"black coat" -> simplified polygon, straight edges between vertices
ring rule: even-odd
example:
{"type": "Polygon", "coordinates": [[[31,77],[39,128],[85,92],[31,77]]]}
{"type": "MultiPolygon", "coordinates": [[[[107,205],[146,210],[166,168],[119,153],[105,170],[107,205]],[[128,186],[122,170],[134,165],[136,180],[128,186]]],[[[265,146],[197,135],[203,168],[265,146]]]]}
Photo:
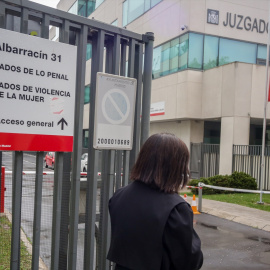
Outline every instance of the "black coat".
{"type": "Polygon", "coordinates": [[[166,194],[150,187],[139,181],[135,181],[127,186],[118,190],[110,200],[109,204],[112,232],[111,243],[107,258],[111,261],[115,262],[119,268],[115,269],[146,270],[199,270],[203,262],[203,256],[201,250],[201,243],[199,238],[193,228],[193,213],[189,205],[177,194],[166,194]]]}

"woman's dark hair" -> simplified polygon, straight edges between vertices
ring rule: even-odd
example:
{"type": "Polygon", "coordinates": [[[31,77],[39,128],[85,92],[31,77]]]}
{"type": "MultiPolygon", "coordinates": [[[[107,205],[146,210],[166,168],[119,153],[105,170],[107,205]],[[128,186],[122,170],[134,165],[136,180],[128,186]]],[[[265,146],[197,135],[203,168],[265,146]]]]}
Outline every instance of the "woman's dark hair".
{"type": "Polygon", "coordinates": [[[186,185],[189,178],[189,171],[188,167],[189,159],[189,152],[185,143],[173,134],[165,133],[158,134],[155,134],[149,137],[144,144],[141,149],[136,162],[131,171],[130,179],[141,181],[150,186],[155,187],[166,193],[178,192],[178,190],[186,185]]]}

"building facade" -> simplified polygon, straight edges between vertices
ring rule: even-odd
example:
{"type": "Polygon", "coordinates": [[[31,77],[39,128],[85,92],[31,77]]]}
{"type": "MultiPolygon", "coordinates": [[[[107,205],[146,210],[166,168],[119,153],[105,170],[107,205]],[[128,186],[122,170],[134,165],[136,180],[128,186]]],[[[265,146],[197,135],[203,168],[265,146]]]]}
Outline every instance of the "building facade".
{"type": "MultiPolygon", "coordinates": [[[[260,145],[262,141],[262,132],[266,86],[266,67],[268,31],[268,17],[269,1],[265,0],[130,0],[110,0],[88,1],[61,0],[56,8],[128,29],[141,34],[152,31],[155,35],[152,81],[150,133],[171,132],[182,138],[189,147],[191,143],[209,143],[220,144],[220,157],[219,174],[230,174],[232,170],[232,157],[233,145],[260,145]]],[[[89,44],[87,52],[87,75],[85,80],[84,137],[85,145],[87,147],[89,106],[89,94],[91,90],[90,74],[91,44],[89,44]]],[[[270,127],[270,122],[267,120],[266,143],[270,145],[270,127]]],[[[57,39],[57,31],[52,29],[52,38],[57,39]]],[[[267,119],[270,119],[270,108],[268,108],[267,119]]]]}

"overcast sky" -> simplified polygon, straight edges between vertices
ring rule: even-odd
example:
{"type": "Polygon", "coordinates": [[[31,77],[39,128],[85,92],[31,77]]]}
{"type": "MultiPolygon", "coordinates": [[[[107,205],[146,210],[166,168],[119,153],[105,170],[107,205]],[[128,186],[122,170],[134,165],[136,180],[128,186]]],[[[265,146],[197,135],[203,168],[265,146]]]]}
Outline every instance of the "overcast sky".
{"type": "Polygon", "coordinates": [[[44,5],[51,7],[56,8],[57,4],[58,4],[59,0],[30,0],[30,1],[38,3],[44,5]]]}

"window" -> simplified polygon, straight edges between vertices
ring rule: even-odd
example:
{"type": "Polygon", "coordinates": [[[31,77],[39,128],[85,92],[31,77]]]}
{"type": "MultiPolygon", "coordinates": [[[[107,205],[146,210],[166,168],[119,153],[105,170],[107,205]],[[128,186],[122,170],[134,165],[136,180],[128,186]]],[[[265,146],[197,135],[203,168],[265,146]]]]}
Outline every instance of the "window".
{"type": "Polygon", "coordinates": [[[176,72],[178,69],[179,50],[180,45],[179,42],[179,38],[178,38],[171,41],[170,56],[170,72],[176,72]]]}
{"type": "Polygon", "coordinates": [[[189,42],[188,38],[188,34],[186,34],[180,37],[179,54],[179,70],[182,70],[187,68],[188,52],[189,42]]]}
{"type": "Polygon", "coordinates": [[[169,63],[170,65],[170,43],[171,42],[167,43],[161,46],[161,63],[162,71],[161,75],[164,75],[162,76],[169,74],[170,67],[169,63]]]}
{"type": "Polygon", "coordinates": [[[86,85],[85,87],[84,100],[84,104],[90,103],[90,85],[86,85]]]}
{"type": "Polygon", "coordinates": [[[206,70],[218,66],[218,53],[219,39],[218,37],[208,36],[206,35],[204,39],[204,60],[203,69],[206,70]]]}
{"type": "Polygon", "coordinates": [[[78,15],[85,17],[87,17],[94,11],[97,6],[97,3],[101,4],[104,0],[100,1],[91,0],[93,1],[87,0],[77,0],[73,5],[68,11],[70,13],[78,15]]]}
{"type": "Polygon", "coordinates": [[[68,11],[68,13],[75,14],[77,15],[78,9],[78,1],[76,1],[68,11]]]}
{"type": "Polygon", "coordinates": [[[115,20],[110,24],[116,26],[118,25],[118,19],[115,20]]]}
{"type": "Polygon", "coordinates": [[[57,41],[58,38],[59,40],[59,28],[57,27],[55,27],[55,35],[52,39],[52,41],[57,41]]]}
{"type": "Polygon", "coordinates": [[[105,1],[103,0],[96,0],[92,2],[95,2],[95,9],[105,1]]]}
{"type": "Polygon", "coordinates": [[[189,68],[202,70],[206,70],[229,63],[237,61],[247,63],[265,65],[267,54],[267,49],[266,45],[256,44],[241,41],[233,40],[212,36],[193,33],[187,33],[161,45],[153,49],[152,78],[154,79],[182,70],[189,68]]]}
{"type": "Polygon", "coordinates": [[[126,0],[123,4],[123,26],[125,26],[146,12],[157,4],[163,0],[126,0]]]}
{"type": "Polygon", "coordinates": [[[220,38],[219,62],[219,66],[236,61],[255,64],[256,63],[257,45],[255,44],[233,40],[228,39],[220,38]]]}
{"type": "Polygon", "coordinates": [[[190,33],[189,36],[189,46],[188,63],[188,67],[191,68],[198,69],[202,69],[203,53],[203,40],[204,36],[200,34],[190,33]]]}
{"type": "Polygon", "coordinates": [[[82,147],[84,148],[88,148],[88,143],[89,135],[89,131],[86,129],[84,129],[83,132],[83,143],[82,147]]]}
{"type": "Polygon", "coordinates": [[[87,48],[86,53],[86,61],[90,59],[91,59],[92,55],[92,44],[88,43],[87,42],[87,46],[86,50],[87,48]]]}

